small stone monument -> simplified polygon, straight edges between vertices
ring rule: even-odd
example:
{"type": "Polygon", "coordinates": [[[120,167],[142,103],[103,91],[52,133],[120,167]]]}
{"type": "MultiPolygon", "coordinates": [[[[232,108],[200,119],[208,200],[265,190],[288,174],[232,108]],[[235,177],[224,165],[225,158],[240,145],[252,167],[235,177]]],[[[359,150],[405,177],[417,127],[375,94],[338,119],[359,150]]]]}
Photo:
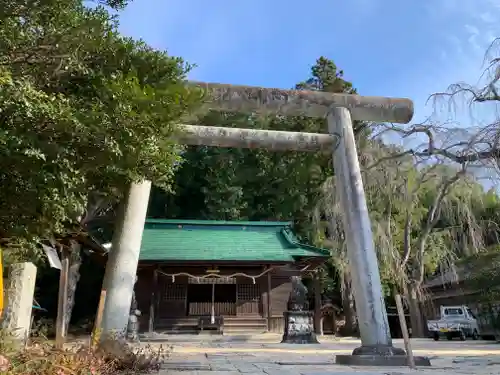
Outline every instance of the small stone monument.
{"type": "Polygon", "coordinates": [[[292,288],[288,303],[288,310],[284,312],[285,327],[281,343],[298,344],[317,344],[318,342],[314,329],[314,313],[308,310],[307,289],[303,284],[300,276],[291,276],[292,288]]]}
{"type": "MultiPolygon", "coordinates": [[[[139,330],[139,317],[141,314],[140,310],[138,310],[137,299],[136,301],[135,289],[132,294],[132,297],[130,310],[128,323],[127,328],[127,336],[126,334],[128,340],[135,343],[139,341],[138,328],[139,330]]],[[[137,275],[134,281],[137,282],[137,275]]]]}

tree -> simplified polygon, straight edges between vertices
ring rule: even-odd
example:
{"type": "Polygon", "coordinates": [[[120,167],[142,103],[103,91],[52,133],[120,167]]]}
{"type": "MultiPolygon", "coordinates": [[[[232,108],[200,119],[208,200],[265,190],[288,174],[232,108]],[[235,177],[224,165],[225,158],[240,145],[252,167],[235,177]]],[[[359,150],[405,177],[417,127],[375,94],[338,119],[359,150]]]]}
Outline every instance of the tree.
{"type": "Polygon", "coordinates": [[[473,292],[468,301],[473,305],[480,307],[481,318],[485,319],[497,334],[500,330],[500,313],[498,303],[500,299],[500,253],[498,245],[489,248],[484,252],[463,258],[458,264],[463,270],[466,286],[473,292]]]}
{"type": "MultiPolygon", "coordinates": [[[[3,188],[0,194],[0,238],[3,244],[18,252],[25,244],[60,235],[90,221],[91,212],[107,206],[103,201],[116,199],[130,182],[146,178],[165,189],[169,188],[178,157],[178,147],[165,141],[174,129],[173,124],[193,107],[201,96],[200,92],[186,88],[182,82],[190,67],[180,59],[152,49],[142,42],[123,37],[118,33],[116,20],[102,6],[91,10],[77,0],[25,1],[0,1],[0,180],[3,188]],[[100,205],[91,207],[96,195],[103,199],[100,205]]],[[[126,2],[112,1],[109,5],[118,6],[126,2]]]]}

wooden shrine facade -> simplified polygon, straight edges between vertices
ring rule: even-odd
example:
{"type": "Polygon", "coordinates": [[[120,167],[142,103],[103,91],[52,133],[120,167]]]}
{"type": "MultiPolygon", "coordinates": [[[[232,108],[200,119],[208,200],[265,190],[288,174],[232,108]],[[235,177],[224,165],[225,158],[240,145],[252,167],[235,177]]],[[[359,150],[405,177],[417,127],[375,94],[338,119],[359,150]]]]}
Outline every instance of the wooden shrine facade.
{"type": "Polygon", "coordinates": [[[289,228],[289,223],[247,222],[147,221],[138,273],[138,279],[135,290],[139,308],[141,312],[141,330],[153,332],[192,331],[197,329],[200,317],[210,317],[213,323],[216,318],[223,318],[225,332],[282,331],[283,313],[286,309],[291,289],[290,277],[314,270],[327,258],[328,252],[298,243],[289,228]]]}

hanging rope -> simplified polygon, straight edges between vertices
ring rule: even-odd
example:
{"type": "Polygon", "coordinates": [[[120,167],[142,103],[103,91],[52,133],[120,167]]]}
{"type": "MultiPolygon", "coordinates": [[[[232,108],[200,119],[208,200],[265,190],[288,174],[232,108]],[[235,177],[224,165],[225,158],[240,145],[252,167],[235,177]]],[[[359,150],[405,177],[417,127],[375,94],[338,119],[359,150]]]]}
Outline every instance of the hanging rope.
{"type": "MultiPolygon", "coordinates": [[[[263,276],[269,272],[275,269],[275,267],[271,267],[256,275],[251,275],[241,272],[236,273],[229,275],[222,275],[211,273],[201,276],[197,275],[193,275],[189,273],[183,272],[169,274],[157,269],[157,272],[172,278],[172,283],[175,283],[175,277],[180,276],[185,276],[196,279],[196,280],[212,278],[233,278],[239,276],[246,277],[252,279],[253,284],[256,284],[256,279],[263,276]]],[[[307,270],[310,266],[308,265],[299,270],[299,272],[303,272],[307,270]]],[[[281,268],[283,267],[278,267],[281,268]]]]}

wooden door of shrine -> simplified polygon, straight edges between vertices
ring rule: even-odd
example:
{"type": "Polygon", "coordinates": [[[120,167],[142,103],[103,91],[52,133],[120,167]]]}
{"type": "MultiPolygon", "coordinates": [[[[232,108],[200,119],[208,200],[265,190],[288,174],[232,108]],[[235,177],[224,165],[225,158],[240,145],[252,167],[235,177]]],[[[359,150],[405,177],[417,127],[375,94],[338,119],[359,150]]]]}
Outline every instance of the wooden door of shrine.
{"type": "Polygon", "coordinates": [[[221,277],[219,278],[190,278],[188,282],[188,293],[187,297],[188,303],[188,316],[194,316],[210,315],[219,316],[229,316],[236,315],[236,280],[233,278],[227,278],[221,277]]]}
{"type": "Polygon", "coordinates": [[[187,308],[187,285],[186,281],[179,277],[175,282],[171,282],[168,277],[160,277],[159,282],[160,290],[158,308],[158,316],[161,320],[163,318],[182,317],[186,316],[187,308]]]}
{"type": "Polygon", "coordinates": [[[259,315],[260,311],[260,302],[261,296],[260,285],[257,283],[238,283],[237,286],[237,315],[259,315]]]}

